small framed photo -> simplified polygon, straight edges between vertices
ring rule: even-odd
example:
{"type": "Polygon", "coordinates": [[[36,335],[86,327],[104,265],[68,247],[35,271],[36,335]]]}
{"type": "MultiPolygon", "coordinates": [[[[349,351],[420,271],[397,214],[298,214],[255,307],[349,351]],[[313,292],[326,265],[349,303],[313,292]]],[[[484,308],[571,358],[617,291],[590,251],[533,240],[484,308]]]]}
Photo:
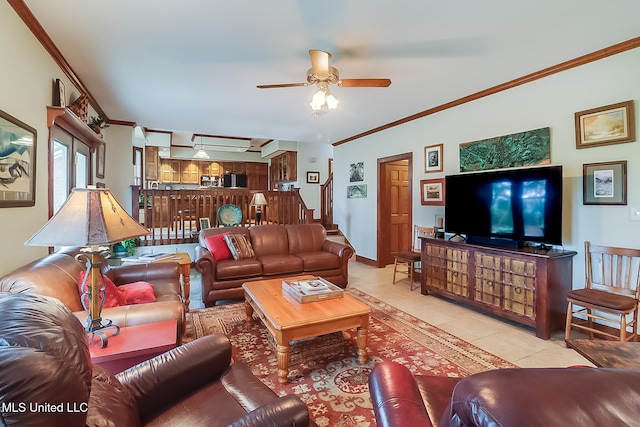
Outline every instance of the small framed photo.
{"type": "Polygon", "coordinates": [[[66,96],[64,83],[60,79],[56,79],[54,83],[53,98],[53,106],[66,107],[66,96]]]}
{"type": "Polygon", "coordinates": [[[424,169],[425,173],[436,172],[443,172],[443,144],[436,144],[438,145],[426,146],[424,147],[425,167],[424,169]]]}
{"type": "Polygon", "coordinates": [[[352,182],[356,182],[363,181],[364,179],[364,162],[356,162],[358,163],[354,163],[350,164],[349,177],[349,181],[352,182]]]}
{"type": "Polygon", "coordinates": [[[635,128],[634,100],[622,102],[575,113],[576,148],[584,148],[636,141],[635,128]]]}
{"type": "Polygon", "coordinates": [[[315,184],[319,183],[320,179],[320,174],[319,172],[311,171],[307,171],[307,183],[311,183],[315,184]]]}
{"type": "Polygon", "coordinates": [[[421,204],[424,205],[443,206],[445,203],[445,178],[441,178],[437,179],[420,180],[421,204]]]}
{"type": "Polygon", "coordinates": [[[199,218],[200,229],[202,230],[211,228],[210,223],[210,219],[205,217],[206,218],[199,218]]]}
{"type": "Polygon", "coordinates": [[[583,164],[583,205],[627,205],[627,160],[619,161],[583,164]]]}
{"type": "Polygon", "coordinates": [[[105,143],[103,142],[96,148],[96,177],[99,178],[104,179],[105,175],[105,160],[106,150],[105,143]]]}

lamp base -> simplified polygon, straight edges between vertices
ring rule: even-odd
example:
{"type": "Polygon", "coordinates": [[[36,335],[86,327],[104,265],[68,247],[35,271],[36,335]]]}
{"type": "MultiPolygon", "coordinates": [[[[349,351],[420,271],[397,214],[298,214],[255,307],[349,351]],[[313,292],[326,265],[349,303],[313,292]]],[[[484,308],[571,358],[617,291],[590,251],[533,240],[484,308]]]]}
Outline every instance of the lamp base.
{"type": "Polygon", "coordinates": [[[103,324],[101,318],[97,319],[91,319],[90,316],[87,320],[87,325],[85,328],[87,334],[91,334],[91,341],[96,336],[100,337],[101,343],[101,348],[107,347],[108,343],[108,337],[104,331],[106,329],[114,328],[115,332],[110,336],[117,336],[120,332],[120,328],[117,324],[113,324],[111,320],[106,320],[106,323],[103,324]]]}
{"type": "Polygon", "coordinates": [[[93,247],[82,249],[80,254],[76,254],[76,259],[81,262],[85,262],[87,267],[80,289],[82,290],[81,301],[87,315],[87,319],[85,329],[88,334],[91,333],[92,337],[97,336],[101,339],[101,348],[108,346],[108,337],[102,330],[115,327],[115,332],[112,336],[118,335],[120,331],[119,326],[113,324],[111,320],[102,320],[101,313],[106,297],[106,281],[101,269],[102,252],[109,248],[103,247],[93,247]]]}

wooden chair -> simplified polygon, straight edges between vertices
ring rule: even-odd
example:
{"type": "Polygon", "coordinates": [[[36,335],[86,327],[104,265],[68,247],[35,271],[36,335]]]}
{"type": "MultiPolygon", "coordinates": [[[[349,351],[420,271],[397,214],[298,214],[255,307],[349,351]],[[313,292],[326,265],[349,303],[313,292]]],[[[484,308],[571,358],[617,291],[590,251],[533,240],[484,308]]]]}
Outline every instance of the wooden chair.
{"type": "Polygon", "coordinates": [[[632,341],[636,339],[637,333],[640,274],[640,250],[593,245],[585,241],[585,269],[586,279],[585,288],[569,291],[567,295],[568,305],[566,323],[565,338],[569,340],[572,327],[581,330],[588,331],[591,340],[596,334],[622,341],[632,341]],[[619,334],[610,332],[614,323],[619,329],[619,334]],[[631,334],[626,330],[631,327],[631,334]]]}
{"type": "Polygon", "coordinates": [[[411,249],[409,251],[405,251],[393,253],[394,259],[393,285],[396,283],[396,277],[397,273],[405,274],[408,276],[410,283],[410,290],[414,290],[413,285],[414,281],[413,276],[415,269],[415,264],[420,262],[421,257],[419,237],[429,237],[434,235],[435,228],[431,227],[422,227],[414,225],[411,245],[411,249]],[[399,270],[398,266],[406,266],[406,270],[401,267],[399,270]]]}

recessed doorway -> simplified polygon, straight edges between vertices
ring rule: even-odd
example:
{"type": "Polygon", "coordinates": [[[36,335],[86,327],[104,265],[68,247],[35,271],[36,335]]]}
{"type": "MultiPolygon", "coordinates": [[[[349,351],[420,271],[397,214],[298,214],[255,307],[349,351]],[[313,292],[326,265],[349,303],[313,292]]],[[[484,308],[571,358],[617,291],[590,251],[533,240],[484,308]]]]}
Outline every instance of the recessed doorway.
{"type": "Polygon", "coordinates": [[[378,159],[378,191],[377,210],[378,214],[377,225],[378,232],[377,241],[377,265],[382,268],[394,262],[393,252],[411,249],[412,209],[412,167],[413,153],[405,153],[397,155],[378,159]]]}

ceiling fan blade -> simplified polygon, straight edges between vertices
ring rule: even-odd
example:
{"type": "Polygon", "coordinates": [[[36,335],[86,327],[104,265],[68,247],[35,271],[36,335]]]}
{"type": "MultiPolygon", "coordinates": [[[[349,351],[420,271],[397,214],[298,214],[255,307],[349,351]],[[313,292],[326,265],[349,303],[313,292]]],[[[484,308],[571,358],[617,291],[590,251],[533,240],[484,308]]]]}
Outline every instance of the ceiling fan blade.
{"type": "Polygon", "coordinates": [[[319,50],[309,50],[310,59],[311,61],[313,74],[320,77],[329,77],[329,60],[332,54],[319,50]]]}
{"type": "Polygon", "coordinates": [[[346,87],[387,87],[391,85],[391,79],[342,79],[338,84],[339,86],[346,87]]]}
{"type": "Polygon", "coordinates": [[[309,84],[307,83],[290,83],[286,84],[281,84],[261,85],[257,85],[257,88],[262,89],[277,88],[296,87],[305,86],[309,86],[309,84]]]}

